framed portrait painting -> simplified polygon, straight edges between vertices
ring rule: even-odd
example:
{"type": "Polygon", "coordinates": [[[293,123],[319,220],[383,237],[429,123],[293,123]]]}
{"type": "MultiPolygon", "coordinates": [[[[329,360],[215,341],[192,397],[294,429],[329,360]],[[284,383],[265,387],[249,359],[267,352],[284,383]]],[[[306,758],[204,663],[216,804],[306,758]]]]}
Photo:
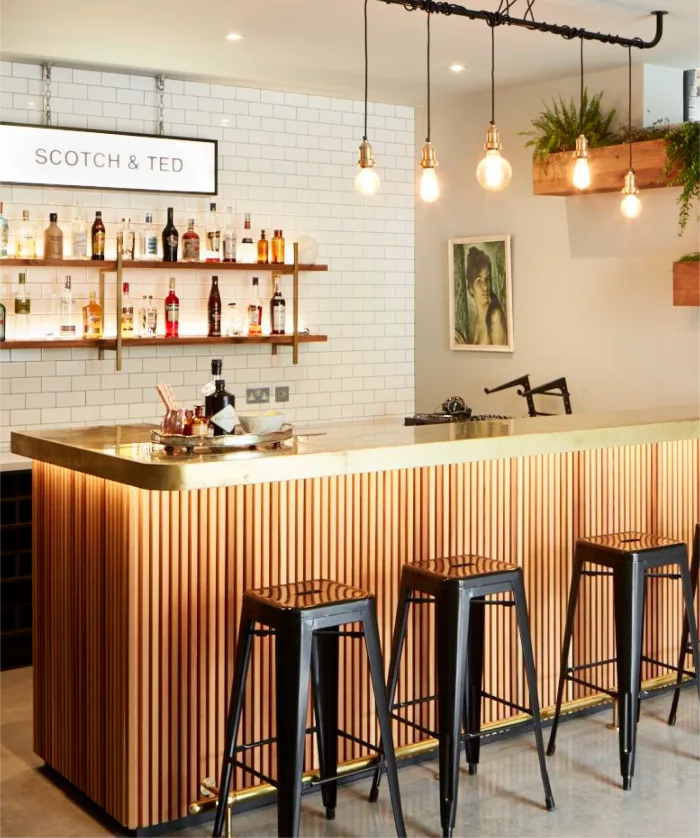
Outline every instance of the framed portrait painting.
{"type": "Polygon", "coordinates": [[[448,242],[449,254],[450,348],[454,350],[513,352],[513,319],[510,235],[494,235],[453,239],[448,242]]]}

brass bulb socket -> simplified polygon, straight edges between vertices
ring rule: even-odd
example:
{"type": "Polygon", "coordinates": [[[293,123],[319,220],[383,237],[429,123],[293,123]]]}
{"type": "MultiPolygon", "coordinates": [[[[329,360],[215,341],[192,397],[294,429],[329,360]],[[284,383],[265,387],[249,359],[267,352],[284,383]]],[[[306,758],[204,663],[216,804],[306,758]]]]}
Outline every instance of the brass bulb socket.
{"type": "Polygon", "coordinates": [[[432,143],[426,142],[422,150],[422,158],[419,165],[424,169],[436,168],[438,165],[435,149],[432,143]]]}
{"type": "Polygon", "coordinates": [[[588,142],[585,136],[582,134],[576,138],[575,155],[575,159],[588,159],[588,142]]]}
{"type": "Polygon", "coordinates": [[[361,144],[359,148],[359,154],[358,165],[361,169],[374,167],[376,163],[373,157],[372,150],[370,143],[365,139],[361,144]]]}
{"type": "Polygon", "coordinates": [[[636,182],[636,176],[634,171],[631,168],[625,176],[622,192],[625,195],[637,195],[639,192],[636,182]]]}
{"type": "Polygon", "coordinates": [[[500,134],[495,124],[491,123],[487,129],[486,140],[483,148],[487,151],[495,150],[496,151],[500,151],[502,147],[502,144],[500,140],[500,134]]]}

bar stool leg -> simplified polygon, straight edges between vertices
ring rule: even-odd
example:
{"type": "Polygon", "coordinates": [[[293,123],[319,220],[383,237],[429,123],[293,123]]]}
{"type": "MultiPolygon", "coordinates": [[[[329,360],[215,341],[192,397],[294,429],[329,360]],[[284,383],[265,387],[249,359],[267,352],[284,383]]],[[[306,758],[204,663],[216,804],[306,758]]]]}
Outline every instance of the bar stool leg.
{"type": "Polygon", "coordinates": [[[450,838],[455,826],[458,789],[459,753],[461,740],[460,727],[464,698],[467,662],[467,634],[470,612],[470,596],[453,588],[436,597],[436,647],[438,694],[439,766],[440,812],[443,838],[450,838]]]}
{"type": "Polygon", "coordinates": [[[562,703],[572,636],[579,594],[581,573],[583,563],[577,549],[574,556],[565,630],[564,634],[560,664],[560,671],[555,712],[546,753],[550,757],[555,753],[557,732],[562,703]]]}
{"type": "MultiPolygon", "coordinates": [[[[668,725],[675,725],[680,693],[680,686],[683,676],[680,670],[684,669],[684,665],[687,657],[689,637],[689,624],[687,612],[684,610],[683,625],[678,665],[677,685],[674,694],[668,720],[668,725]]],[[[690,575],[692,599],[694,599],[697,588],[700,569],[700,524],[695,531],[690,575]]],[[[695,667],[696,676],[700,678],[700,671],[695,667]]]]}
{"type": "Polygon", "coordinates": [[[380,732],[395,825],[398,838],[405,838],[406,831],[404,822],[389,712],[389,700],[386,690],[377,623],[375,602],[372,598],[366,607],[363,622],[364,634],[380,732]]]}
{"type": "Polygon", "coordinates": [[[474,597],[471,601],[467,640],[468,651],[466,673],[464,718],[465,742],[465,754],[470,775],[476,775],[480,754],[480,728],[484,649],[485,597],[474,597]]]}
{"type": "Polygon", "coordinates": [[[644,591],[644,571],[639,562],[615,568],[613,578],[618,690],[619,742],[620,768],[625,791],[631,789],[634,770],[642,647],[644,591]]]}
{"type": "Polygon", "coordinates": [[[516,617],[518,625],[526,673],[531,712],[533,717],[535,738],[547,810],[551,811],[555,808],[555,804],[551,787],[546,763],[537,689],[537,684],[528,613],[523,580],[521,574],[519,578],[513,585],[513,593],[515,601],[516,617]]]}
{"type": "Polygon", "coordinates": [[[223,757],[219,787],[219,795],[213,833],[214,838],[221,837],[227,813],[227,805],[233,770],[234,749],[236,745],[252,642],[252,629],[253,623],[248,619],[244,609],[240,620],[235,661],[235,666],[226,729],[225,748],[223,757]]]}
{"type": "MultiPolygon", "coordinates": [[[[321,780],[337,775],[338,731],[338,704],[339,638],[336,630],[328,632],[322,630],[314,633],[312,653],[312,671],[314,704],[321,780]]],[[[321,789],[327,820],[334,820],[337,798],[337,782],[332,781],[322,784],[321,789]]]]}
{"type": "Polygon", "coordinates": [[[287,838],[297,838],[299,831],[303,760],[311,661],[312,629],[302,623],[297,623],[294,627],[288,626],[276,632],[276,682],[278,686],[276,708],[277,734],[278,826],[278,835],[287,838]]]}
{"type": "MultiPolygon", "coordinates": [[[[392,645],[389,676],[387,689],[390,714],[393,707],[403,647],[405,640],[410,605],[409,601],[412,591],[404,582],[402,577],[400,592],[399,603],[396,614],[392,640],[392,645]]],[[[370,802],[377,802],[379,790],[384,764],[384,760],[382,743],[380,740],[380,750],[376,769],[374,773],[372,786],[368,798],[370,802]]]]}
{"type": "Polygon", "coordinates": [[[685,617],[689,630],[691,647],[697,682],[696,687],[700,699],[700,652],[698,634],[693,602],[693,592],[688,570],[686,564],[681,564],[681,579],[683,588],[685,607],[685,617]]]}

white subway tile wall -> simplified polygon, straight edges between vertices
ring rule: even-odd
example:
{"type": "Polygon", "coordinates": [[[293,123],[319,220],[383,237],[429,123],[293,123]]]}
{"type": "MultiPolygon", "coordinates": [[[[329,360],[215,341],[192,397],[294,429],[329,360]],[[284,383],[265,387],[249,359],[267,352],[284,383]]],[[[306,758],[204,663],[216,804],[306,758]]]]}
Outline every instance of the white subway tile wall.
{"type": "MultiPolygon", "coordinates": [[[[3,186],[2,197],[13,240],[23,210],[27,208],[38,232],[47,225],[49,211],[58,212],[68,256],[70,226],[79,201],[89,222],[100,208],[107,228],[107,256],[114,252],[118,223],[126,216],[140,229],[147,211],[153,212],[155,226],[164,226],[166,207],[175,208],[175,222],[182,235],[191,216],[203,238],[210,199],[217,202],[217,210],[234,207],[240,232],[244,212],[251,212],[254,239],[262,230],[284,229],[289,262],[292,242],[303,234],[318,241],[318,261],[329,265],[329,272],[301,275],[299,324],[328,337],[328,343],[302,345],[299,366],[292,366],[291,349],[283,348],[276,357],[264,346],[137,347],[124,349],[123,371],[116,373],[113,352],[100,361],[97,350],[58,348],[0,351],[0,445],[7,446],[11,430],[158,420],[161,413],[154,386],[160,381],[171,384],[178,400],[190,404],[200,401],[212,357],[222,357],[227,385],[243,405],[247,386],[269,386],[274,407],[274,386],[283,383],[290,387],[290,402],[281,406],[293,422],[311,422],[405,415],[414,411],[414,109],[386,104],[370,104],[370,132],[383,184],[379,195],[363,199],[352,189],[361,134],[363,102],[301,94],[165,79],[164,115],[166,135],[219,139],[219,189],[217,197],[3,186]]],[[[54,126],[156,133],[158,121],[156,83],[154,77],[53,67],[51,110],[54,126]]],[[[176,277],[181,306],[181,334],[204,331],[208,293],[215,266],[204,266],[197,272],[174,269],[127,272],[134,304],[150,293],[161,309],[170,275],[176,277]]],[[[56,331],[58,297],[65,275],[71,275],[77,306],[98,286],[98,271],[89,264],[84,268],[29,268],[27,283],[32,296],[32,331],[42,336],[56,331]]],[[[43,88],[40,65],[0,61],[0,117],[3,121],[34,124],[43,123],[43,88]]],[[[223,302],[245,307],[252,273],[219,273],[223,302]]],[[[0,295],[8,313],[8,339],[13,334],[13,298],[19,270],[0,265],[0,295]]],[[[114,275],[107,277],[106,331],[116,332],[114,275]]],[[[259,272],[262,296],[272,296],[271,273],[259,272]]],[[[291,318],[291,278],[284,277],[283,288],[291,318]]]]}

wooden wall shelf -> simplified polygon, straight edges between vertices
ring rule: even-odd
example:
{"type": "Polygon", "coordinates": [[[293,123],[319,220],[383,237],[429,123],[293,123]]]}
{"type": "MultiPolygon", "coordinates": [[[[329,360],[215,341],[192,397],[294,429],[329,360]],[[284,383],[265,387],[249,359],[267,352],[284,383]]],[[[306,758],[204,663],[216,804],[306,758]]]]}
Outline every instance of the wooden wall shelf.
{"type": "Polygon", "coordinates": [[[690,262],[675,262],[673,265],[673,306],[700,306],[700,261],[692,261],[690,262]]]}
{"type": "MultiPolygon", "coordinates": [[[[220,271],[243,271],[247,272],[268,271],[284,274],[294,274],[294,264],[206,262],[174,262],[129,260],[121,262],[124,270],[167,270],[171,271],[194,270],[211,272],[220,271]]],[[[55,259],[25,259],[5,258],[0,260],[0,266],[9,267],[70,267],[88,268],[112,271],[116,270],[117,264],[116,260],[95,261],[91,260],[55,259]]],[[[299,264],[299,272],[315,272],[328,271],[328,266],[324,264],[299,264]]]]}
{"type": "MultiPolygon", "coordinates": [[[[533,162],[533,194],[545,196],[578,196],[588,194],[612,192],[621,192],[624,182],[624,178],[629,168],[629,146],[625,144],[589,149],[589,164],[591,175],[591,187],[582,191],[577,189],[571,184],[575,160],[573,151],[569,151],[550,154],[546,163],[533,162]]],[[[668,185],[668,179],[662,179],[666,158],[664,140],[651,140],[633,144],[633,167],[637,177],[637,184],[640,189],[660,188],[668,185]]]]}
{"type": "MultiPolygon", "coordinates": [[[[293,346],[295,337],[291,334],[271,335],[228,337],[185,336],[174,338],[157,337],[153,338],[122,338],[122,347],[153,346],[243,344],[270,344],[275,350],[277,346],[293,346]]],[[[9,340],[0,343],[0,350],[27,349],[94,348],[112,350],[116,349],[116,337],[109,337],[101,339],[91,339],[51,340],[47,339],[9,340]]],[[[329,338],[325,335],[313,335],[299,334],[298,343],[325,343],[329,338]]]]}

